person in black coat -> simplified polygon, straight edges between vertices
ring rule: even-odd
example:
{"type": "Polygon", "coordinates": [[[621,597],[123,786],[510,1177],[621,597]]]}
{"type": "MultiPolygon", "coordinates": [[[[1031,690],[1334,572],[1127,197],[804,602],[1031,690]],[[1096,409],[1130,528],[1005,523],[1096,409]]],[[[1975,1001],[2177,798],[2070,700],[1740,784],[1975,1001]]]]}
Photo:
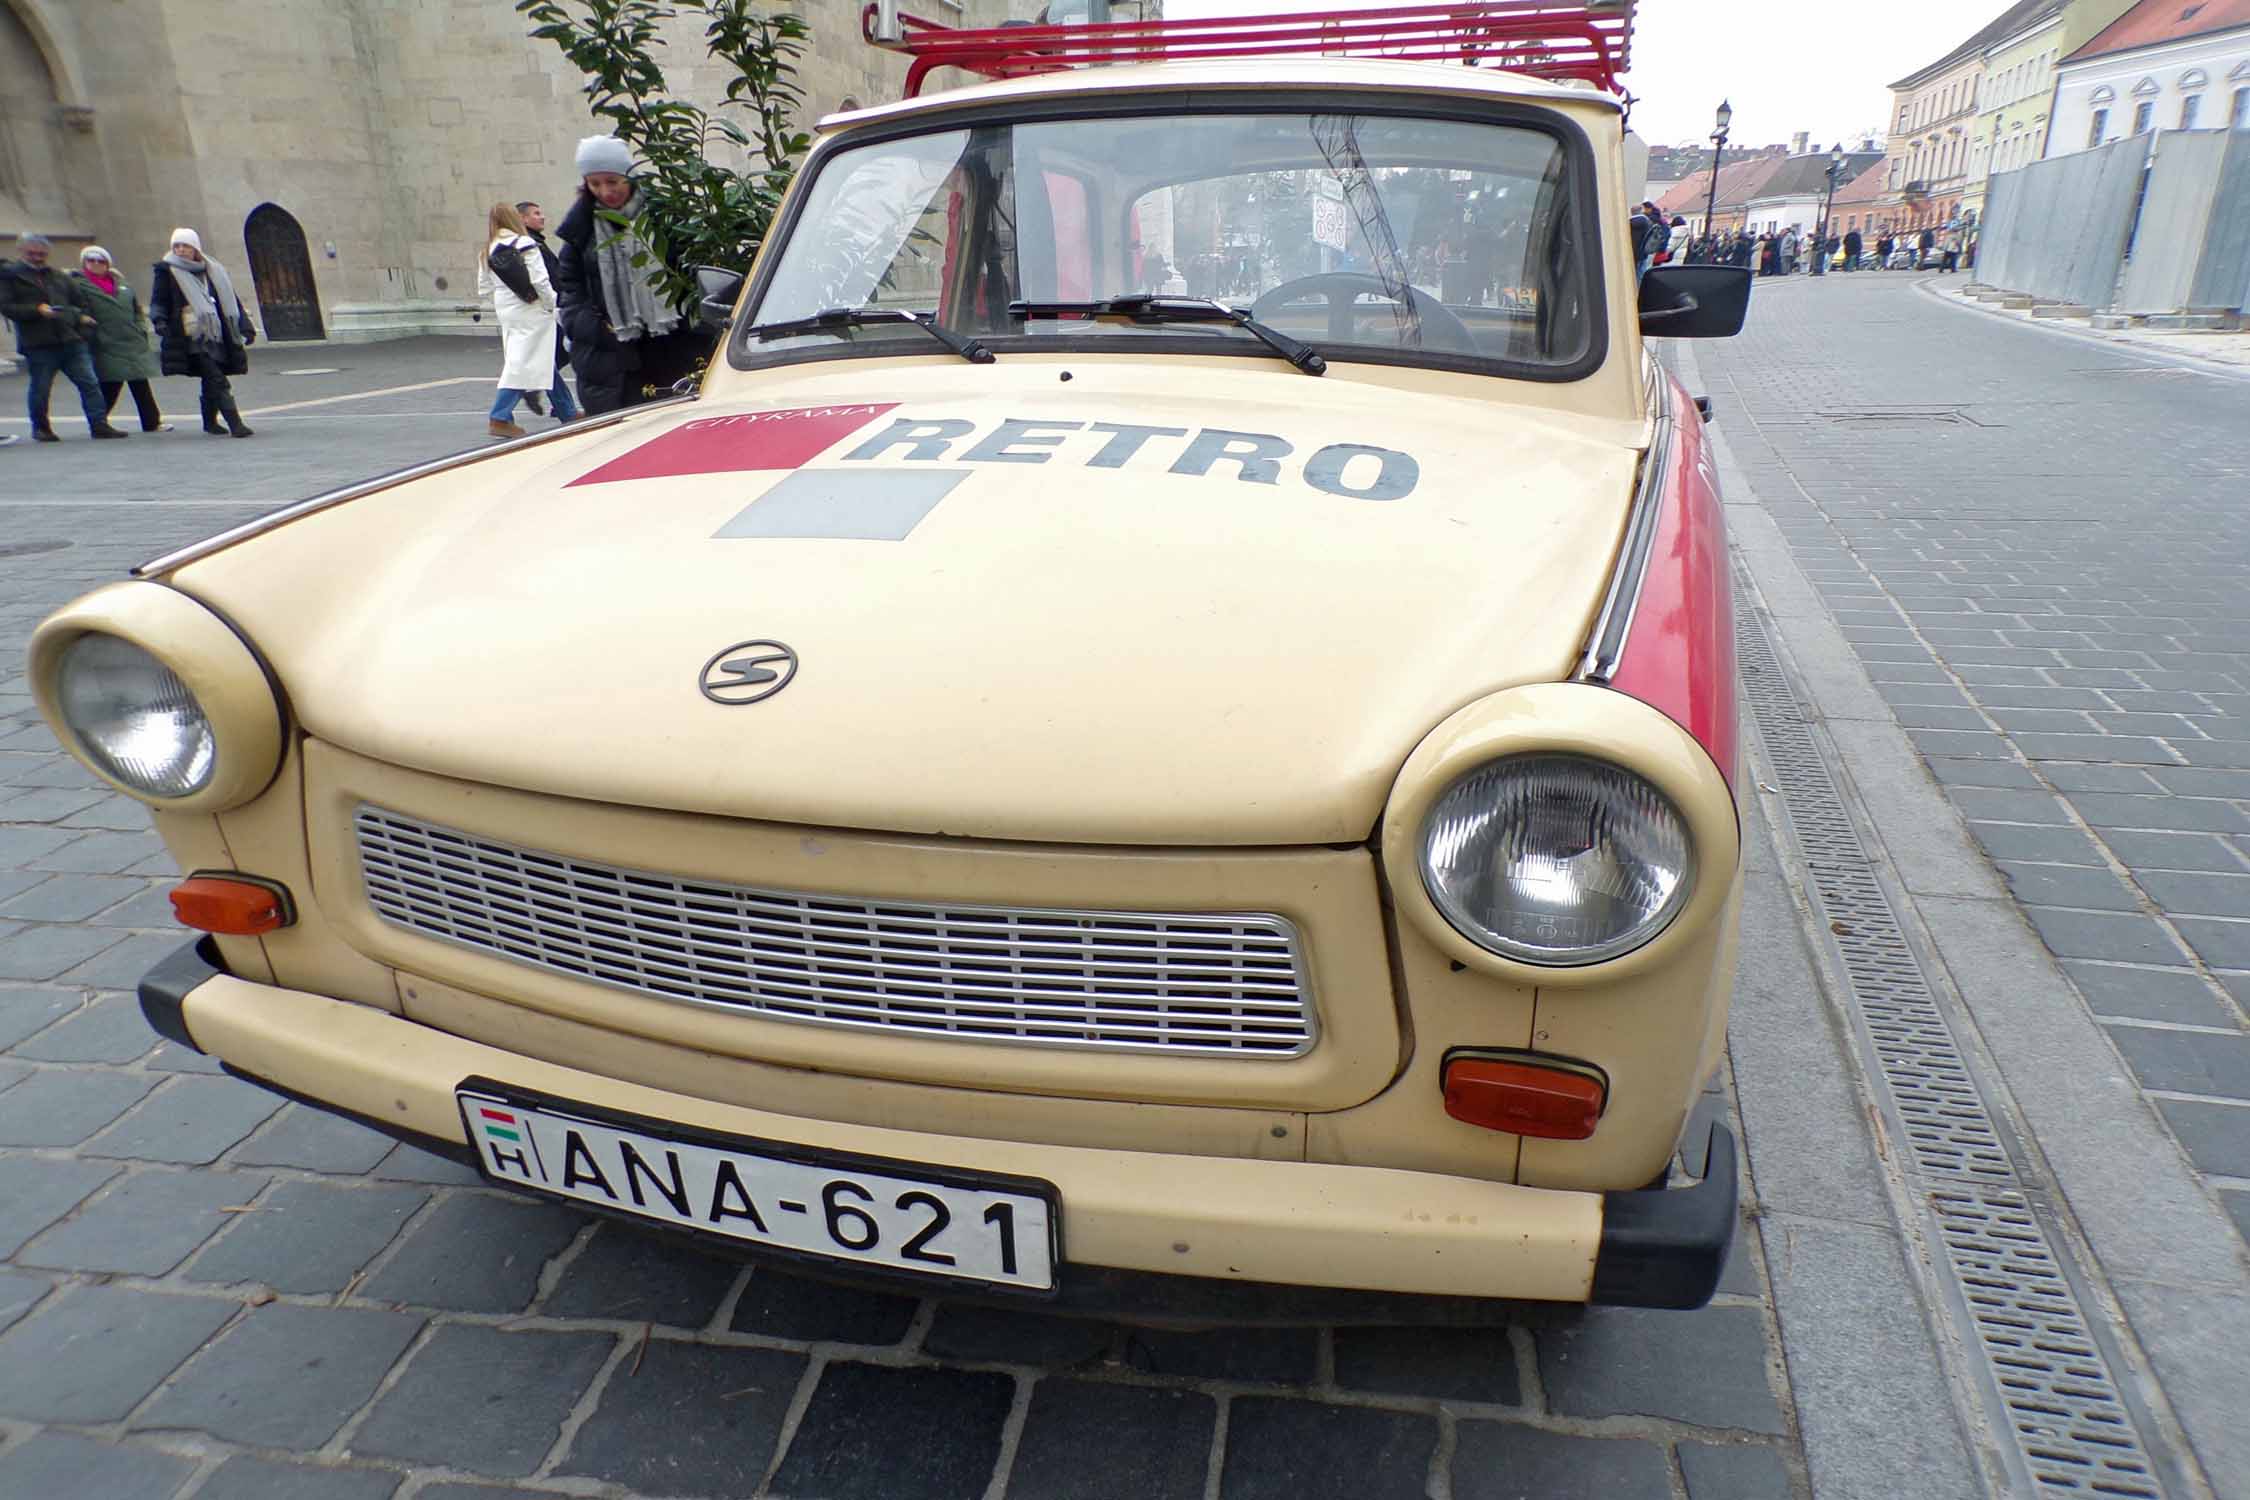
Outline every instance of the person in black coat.
{"type": "Polygon", "coordinates": [[[1844,260],[1842,269],[1848,272],[1857,270],[1863,253],[1864,245],[1863,237],[1856,228],[1845,232],[1842,241],[1844,260]]]}
{"type": "Polygon", "coordinates": [[[630,264],[641,244],[630,232],[597,215],[601,209],[632,216],[641,212],[642,192],[630,175],[630,156],[624,141],[598,135],[581,141],[575,156],[582,189],[558,230],[558,296],[561,324],[577,376],[580,402],[588,414],[597,414],[668,395],[674,383],[693,374],[710,350],[709,336],[689,317],[683,315],[658,291],[644,270],[630,264]]]}
{"type": "MultiPolygon", "coordinates": [[[[547,220],[542,206],[530,199],[516,203],[517,212],[524,222],[525,233],[532,239],[543,261],[550,286],[560,288],[560,267],[558,257],[546,238],[547,220]]],[[[555,367],[559,371],[567,367],[567,345],[558,316],[555,338],[555,367]]],[[[545,414],[545,393],[527,390],[524,394],[524,404],[535,413],[545,414]]]]}
{"type": "Polygon", "coordinates": [[[165,376],[192,376],[199,380],[203,432],[245,438],[254,435],[239,413],[228,377],[247,373],[247,346],[256,340],[255,328],[236,295],[225,267],[203,255],[199,237],[191,228],[175,229],[168,254],[152,266],[148,312],[158,337],[160,369],[165,376]]]}

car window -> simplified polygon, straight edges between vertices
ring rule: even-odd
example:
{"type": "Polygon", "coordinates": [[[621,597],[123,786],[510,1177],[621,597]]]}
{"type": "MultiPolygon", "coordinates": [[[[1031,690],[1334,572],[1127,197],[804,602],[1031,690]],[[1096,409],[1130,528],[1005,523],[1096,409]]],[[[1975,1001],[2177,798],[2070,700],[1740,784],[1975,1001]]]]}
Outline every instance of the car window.
{"type": "MultiPolygon", "coordinates": [[[[1534,126],[1380,114],[1245,112],[1041,120],[899,137],[837,151],[822,166],[750,321],[771,324],[868,303],[914,306],[1002,351],[1011,341],[1168,338],[1221,350],[1250,336],[1227,324],[1155,325],[1010,316],[1008,303],[1080,302],[1142,293],[1220,299],[1344,359],[1356,348],[1395,360],[1434,355],[1516,365],[1572,365],[1589,351],[1592,275],[1564,135],[1534,126]]],[[[754,354],[919,337],[893,325],[749,345],[754,354]]]]}

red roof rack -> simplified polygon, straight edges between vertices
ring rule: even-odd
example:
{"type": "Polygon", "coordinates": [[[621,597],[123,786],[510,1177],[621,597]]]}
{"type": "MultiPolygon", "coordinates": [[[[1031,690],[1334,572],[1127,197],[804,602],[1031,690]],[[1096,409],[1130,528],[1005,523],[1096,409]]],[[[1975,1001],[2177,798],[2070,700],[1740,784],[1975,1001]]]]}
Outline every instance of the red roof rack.
{"type": "Polygon", "coordinates": [[[879,35],[877,3],[863,10],[863,34],[871,44],[912,55],[904,93],[913,98],[932,69],[950,66],[991,78],[1011,78],[1090,64],[1317,55],[1437,61],[1498,68],[1551,79],[1574,78],[1620,94],[1619,76],[1627,67],[1634,0],[1597,0],[1572,6],[1546,0],[1459,0],[1455,3],[1164,21],[1129,21],[1082,25],[1022,25],[962,30],[900,11],[897,37],[879,35]]]}

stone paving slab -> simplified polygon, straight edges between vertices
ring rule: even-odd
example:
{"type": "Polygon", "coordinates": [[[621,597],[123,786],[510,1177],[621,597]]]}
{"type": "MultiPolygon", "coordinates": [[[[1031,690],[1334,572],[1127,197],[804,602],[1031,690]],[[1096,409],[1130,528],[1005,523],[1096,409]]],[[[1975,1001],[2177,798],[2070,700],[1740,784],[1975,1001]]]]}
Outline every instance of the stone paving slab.
{"type": "MultiPolygon", "coordinates": [[[[1604,1500],[1703,1500],[1713,1459],[1793,1497],[1808,1494],[1758,1234],[1747,1225],[1718,1308],[1664,1337],[1610,1310],[1519,1328],[1179,1330],[873,1292],[716,1256],[561,1208],[499,1195],[458,1164],[297,1106],[279,1106],[137,1026],[130,985],[179,938],[161,893],[174,871],[137,803],[107,794],[55,748],[10,670],[42,613],[150,555],[281,500],[472,442],[446,414],[465,386],[368,402],[413,423],[262,419],[257,442],[226,446],[227,464],[175,443],[62,445],[0,487],[0,534],[66,545],[0,561],[0,897],[0,1179],[0,1494],[450,1500],[659,1496],[1063,1497],[1497,1495],[1598,1475],[1604,1500]],[[1603,1387],[1571,1349],[1616,1348],[1635,1369],[1603,1387]],[[86,1351],[48,1358],[76,1326],[107,1329],[86,1351]]],[[[332,357],[379,386],[489,370],[489,350],[444,346],[332,357]]],[[[347,391],[349,378],[302,388],[255,373],[244,406],[347,391]]],[[[1723,1089],[1705,1110],[1736,1117],[1723,1089]]]]}

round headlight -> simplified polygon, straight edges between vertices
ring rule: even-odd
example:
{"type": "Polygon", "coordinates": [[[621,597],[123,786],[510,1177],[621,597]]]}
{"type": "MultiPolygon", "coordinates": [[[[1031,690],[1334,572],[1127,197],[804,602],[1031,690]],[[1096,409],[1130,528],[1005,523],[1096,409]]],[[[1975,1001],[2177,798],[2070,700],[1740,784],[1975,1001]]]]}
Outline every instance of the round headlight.
{"type": "Polygon", "coordinates": [[[1506,958],[1546,966],[1580,966],[1618,957],[1657,937],[1685,905],[1694,883],[1694,848],[1683,816],[1654,784],[1618,766],[1570,755],[1530,754],[1495,761],[1461,776],[1436,800],[1422,826],[1421,863],[1425,888],[1440,914],[1472,942],[1506,958]]]}
{"type": "Polygon", "coordinates": [[[88,631],[64,648],[56,670],[55,691],[60,714],[84,754],[101,770],[121,784],[153,799],[185,798],[210,783],[217,763],[217,739],[203,707],[178,675],[146,650],[114,635],[88,631]]]}

